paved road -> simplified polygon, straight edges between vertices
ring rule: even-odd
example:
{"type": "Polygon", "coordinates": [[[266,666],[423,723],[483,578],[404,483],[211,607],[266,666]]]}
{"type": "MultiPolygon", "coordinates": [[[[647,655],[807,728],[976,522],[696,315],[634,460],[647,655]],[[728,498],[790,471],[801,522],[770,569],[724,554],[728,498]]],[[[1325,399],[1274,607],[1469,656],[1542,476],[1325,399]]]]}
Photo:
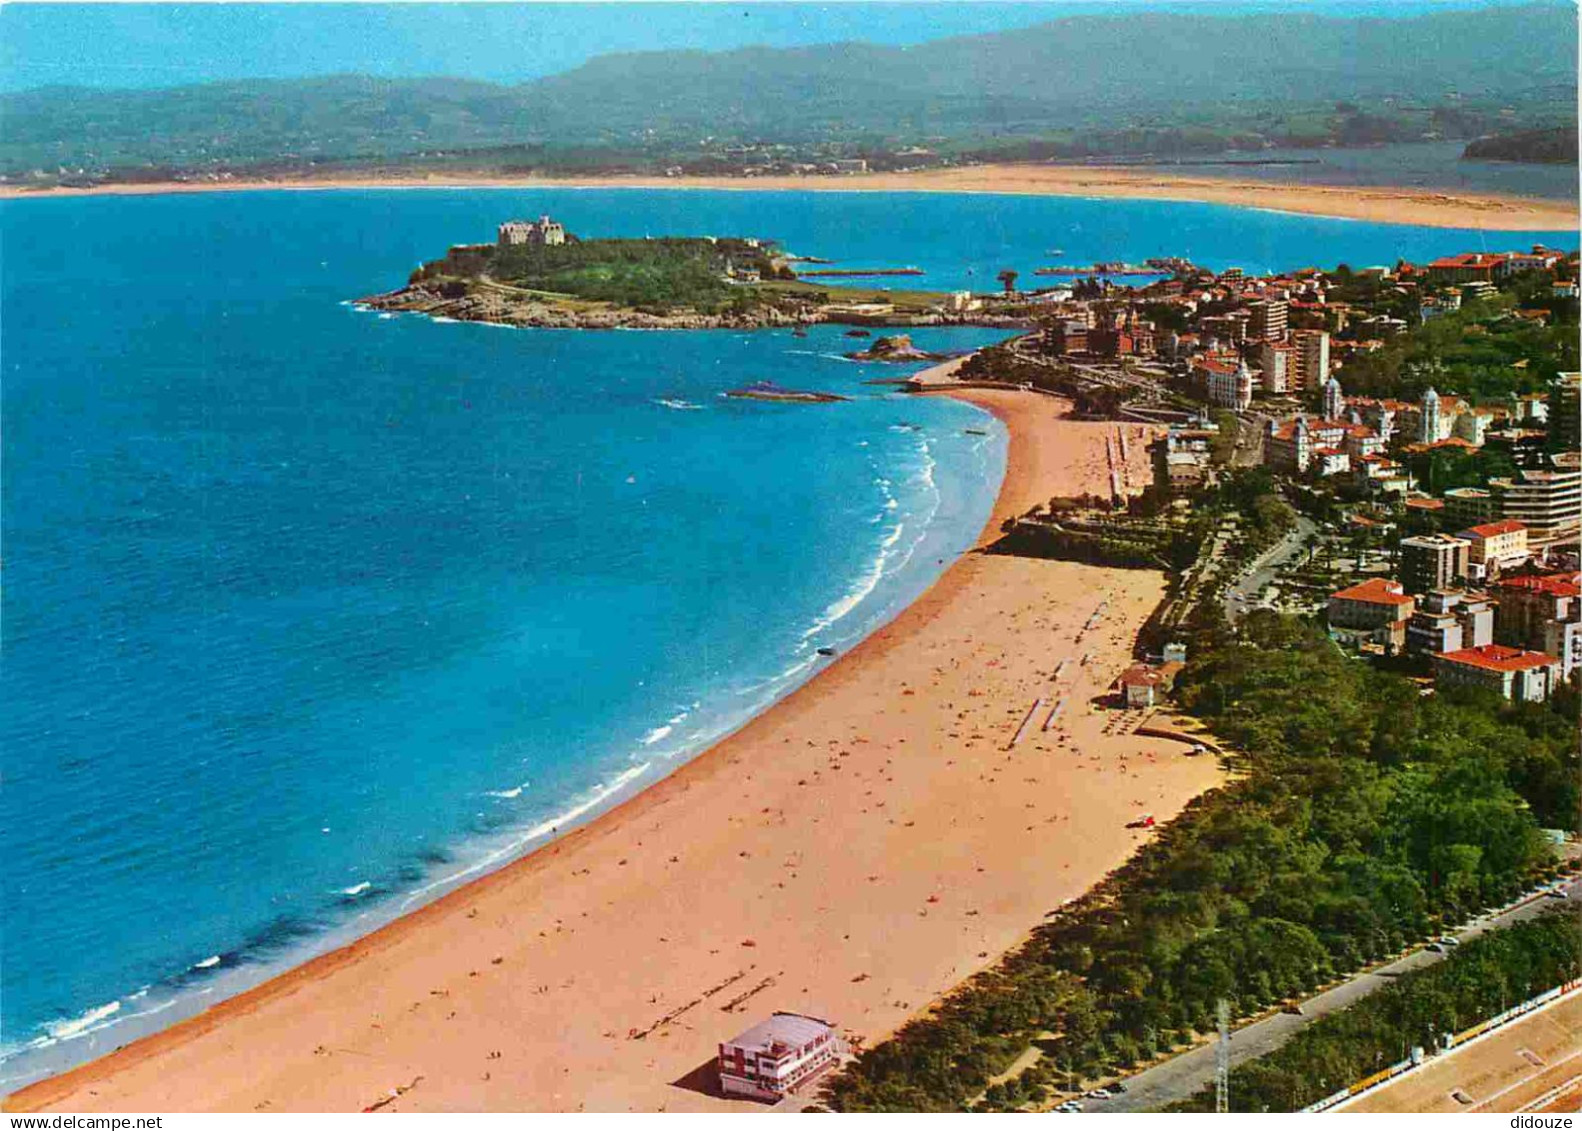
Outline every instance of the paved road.
{"type": "Polygon", "coordinates": [[[1227,621],[1233,623],[1248,610],[1257,592],[1272,579],[1279,568],[1296,557],[1319,529],[1318,523],[1303,515],[1298,515],[1294,529],[1257,559],[1250,570],[1228,587],[1224,599],[1224,610],[1227,621]]]}
{"type": "MultiPolygon", "coordinates": [[[[1303,1002],[1301,1016],[1281,1013],[1232,1032],[1230,1042],[1232,1067],[1272,1052],[1313,1020],[1351,1005],[1384,986],[1400,974],[1440,962],[1445,955],[1425,950],[1418,950],[1303,1002]]],[[[1213,1083],[1215,1068],[1215,1050],[1212,1043],[1173,1058],[1124,1081],[1128,1091],[1110,1100],[1084,1100],[1085,1111],[1136,1112],[1154,1110],[1188,1097],[1213,1083]]],[[[1522,902],[1489,918],[1472,921],[1455,935],[1462,940],[1474,938],[1487,931],[1533,917],[1558,904],[1554,899],[1543,897],[1522,902]]],[[[1566,903],[1573,910],[1582,911],[1582,881],[1570,881],[1566,903]]],[[[1334,1081],[1336,1091],[1352,1081],[1334,1081]]]]}

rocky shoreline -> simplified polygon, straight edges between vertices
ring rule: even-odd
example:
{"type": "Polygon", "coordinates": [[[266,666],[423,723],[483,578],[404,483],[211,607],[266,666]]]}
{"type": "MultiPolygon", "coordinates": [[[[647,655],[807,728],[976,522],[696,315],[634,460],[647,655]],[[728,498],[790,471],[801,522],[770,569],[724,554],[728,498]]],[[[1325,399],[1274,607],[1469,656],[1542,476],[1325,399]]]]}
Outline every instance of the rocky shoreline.
{"type": "MultiPolygon", "coordinates": [[[[447,294],[443,283],[418,282],[391,292],[355,299],[354,306],[384,312],[420,313],[432,317],[526,328],[683,330],[784,328],[855,321],[807,302],[788,309],[766,303],[744,310],[710,314],[690,310],[662,313],[591,303],[582,306],[473,287],[462,294],[447,294]]],[[[977,325],[1017,329],[1028,325],[1025,319],[997,316],[957,316],[933,312],[919,312],[914,315],[900,314],[865,320],[860,324],[890,327],[945,325],[977,325]]]]}

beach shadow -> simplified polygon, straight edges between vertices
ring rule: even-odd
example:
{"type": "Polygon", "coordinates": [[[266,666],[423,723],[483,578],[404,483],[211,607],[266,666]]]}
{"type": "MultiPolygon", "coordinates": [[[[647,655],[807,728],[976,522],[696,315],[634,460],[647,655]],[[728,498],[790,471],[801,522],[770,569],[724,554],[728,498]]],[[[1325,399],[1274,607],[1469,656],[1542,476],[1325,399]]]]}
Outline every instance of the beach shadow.
{"type": "Polygon", "coordinates": [[[720,1086],[717,1059],[711,1058],[671,1083],[672,1086],[716,1099],[741,1105],[748,1108],[761,1108],[775,1106],[772,1102],[745,1096],[726,1094],[720,1086]]]}

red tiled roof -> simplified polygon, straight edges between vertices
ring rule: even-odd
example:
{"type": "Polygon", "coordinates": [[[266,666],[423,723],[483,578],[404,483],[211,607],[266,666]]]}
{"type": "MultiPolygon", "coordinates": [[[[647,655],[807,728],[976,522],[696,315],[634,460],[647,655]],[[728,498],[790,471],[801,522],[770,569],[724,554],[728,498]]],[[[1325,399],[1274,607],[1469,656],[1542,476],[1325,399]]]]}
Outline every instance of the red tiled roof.
{"type": "Polygon", "coordinates": [[[1444,509],[1445,505],[1444,501],[1439,499],[1426,498],[1422,499],[1407,499],[1404,505],[1409,508],[1421,510],[1439,510],[1444,509]]]}
{"type": "Polygon", "coordinates": [[[1374,604],[1399,606],[1414,603],[1414,598],[1402,593],[1399,583],[1380,578],[1374,578],[1369,580],[1336,592],[1331,595],[1331,599],[1350,600],[1374,604]]]}
{"type": "Polygon", "coordinates": [[[1512,672],[1553,665],[1559,662],[1556,658],[1545,653],[1532,651],[1495,644],[1491,644],[1445,653],[1437,654],[1436,658],[1447,662],[1499,672],[1512,672]]]}
{"type": "Polygon", "coordinates": [[[1163,671],[1143,665],[1136,665],[1121,674],[1118,681],[1122,687],[1137,686],[1154,686],[1163,682],[1165,675],[1163,671]]]}
{"type": "Polygon", "coordinates": [[[1516,520],[1501,520],[1471,527],[1461,533],[1457,536],[1470,535],[1480,538],[1489,538],[1518,532],[1526,529],[1526,525],[1516,520]]]}
{"type": "Polygon", "coordinates": [[[1432,268],[1491,267],[1503,261],[1503,256],[1489,253],[1463,253],[1445,257],[1433,261],[1428,266],[1432,268]]]}
{"type": "Polygon", "coordinates": [[[1551,594],[1555,596],[1572,597],[1582,596],[1582,574],[1573,573],[1569,574],[1505,578],[1495,583],[1496,589],[1520,589],[1551,594]]]}

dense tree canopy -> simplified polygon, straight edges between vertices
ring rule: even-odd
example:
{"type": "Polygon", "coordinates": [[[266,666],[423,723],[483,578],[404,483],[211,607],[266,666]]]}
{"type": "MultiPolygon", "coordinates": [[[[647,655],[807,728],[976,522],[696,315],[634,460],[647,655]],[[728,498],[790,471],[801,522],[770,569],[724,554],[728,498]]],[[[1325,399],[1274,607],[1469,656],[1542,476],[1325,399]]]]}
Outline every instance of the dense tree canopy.
{"type": "Polygon", "coordinates": [[[739,239],[663,238],[642,240],[626,239],[573,240],[561,245],[464,246],[451,249],[446,258],[422,266],[411,281],[451,277],[470,280],[489,279],[512,286],[634,308],[663,310],[684,307],[711,312],[736,304],[754,305],[759,298],[753,289],[734,286],[725,279],[729,269],[754,270],[767,279],[778,274],[763,249],[739,239]]]}
{"type": "MultiPolygon", "coordinates": [[[[1277,1050],[1233,1070],[1228,1084],[1231,1111],[1298,1111],[1390,1065],[1409,1059],[1413,1047],[1433,1052],[1446,1033],[1452,1034],[1582,974],[1582,931],[1573,916],[1561,910],[1484,935],[1457,949],[1446,961],[1402,976],[1388,987],[1339,1012],[1315,1022],[1277,1050]]],[[[1169,1110],[1213,1111],[1213,1092],[1208,1089],[1169,1110]]]]}

